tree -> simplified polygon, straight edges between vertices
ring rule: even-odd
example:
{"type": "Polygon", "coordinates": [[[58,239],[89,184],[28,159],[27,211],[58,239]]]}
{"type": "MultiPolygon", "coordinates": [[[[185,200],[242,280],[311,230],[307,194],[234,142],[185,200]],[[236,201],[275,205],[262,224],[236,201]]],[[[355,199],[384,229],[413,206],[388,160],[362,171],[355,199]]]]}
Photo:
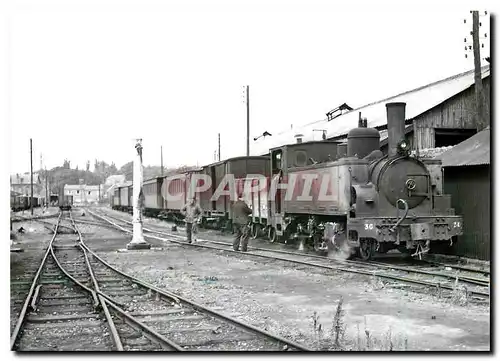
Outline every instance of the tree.
{"type": "Polygon", "coordinates": [[[63,168],[67,169],[71,169],[70,166],[70,161],[66,159],[65,159],[63,164],[63,168]]]}

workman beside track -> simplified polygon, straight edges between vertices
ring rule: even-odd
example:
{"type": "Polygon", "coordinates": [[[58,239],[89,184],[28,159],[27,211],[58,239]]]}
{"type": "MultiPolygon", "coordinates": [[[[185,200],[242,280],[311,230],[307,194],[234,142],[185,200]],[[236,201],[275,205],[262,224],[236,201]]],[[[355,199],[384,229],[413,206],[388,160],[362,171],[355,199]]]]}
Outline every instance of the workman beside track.
{"type": "Polygon", "coordinates": [[[252,211],[244,201],[242,197],[240,196],[233,206],[233,222],[237,228],[236,231],[236,236],[233,243],[233,249],[238,252],[239,248],[241,239],[241,250],[246,253],[247,248],[249,236],[249,215],[252,214],[252,211]]]}
{"type": "Polygon", "coordinates": [[[185,206],[181,210],[181,214],[185,217],[186,227],[186,231],[187,239],[188,243],[192,243],[193,223],[197,221],[198,216],[202,215],[202,210],[200,206],[196,203],[194,198],[190,198],[185,206]]]}

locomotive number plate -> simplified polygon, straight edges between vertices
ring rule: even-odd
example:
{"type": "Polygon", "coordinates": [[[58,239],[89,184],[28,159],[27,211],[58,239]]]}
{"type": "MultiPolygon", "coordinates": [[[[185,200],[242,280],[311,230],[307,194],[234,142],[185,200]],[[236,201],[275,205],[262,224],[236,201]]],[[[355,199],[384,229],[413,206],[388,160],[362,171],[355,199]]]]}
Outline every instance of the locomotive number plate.
{"type": "Polygon", "coordinates": [[[364,229],[367,230],[373,230],[374,228],[374,224],[372,223],[365,223],[364,225],[364,229]]]}

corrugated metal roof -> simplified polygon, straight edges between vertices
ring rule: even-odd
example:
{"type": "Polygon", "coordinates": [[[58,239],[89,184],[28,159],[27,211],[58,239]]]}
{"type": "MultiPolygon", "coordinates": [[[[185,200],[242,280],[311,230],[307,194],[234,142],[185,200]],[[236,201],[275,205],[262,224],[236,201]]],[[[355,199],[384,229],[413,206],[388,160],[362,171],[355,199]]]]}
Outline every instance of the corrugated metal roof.
{"type": "MultiPolygon", "coordinates": [[[[405,92],[398,95],[371,103],[348,112],[330,121],[326,119],[317,121],[279,133],[275,133],[271,136],[261,138],[251,144],[251,155],[263,155],[269,153],[269,149],[296,142],[294,135],[303,134],[302,141],[306,142],[314,140],[321,140],[321,134],[316,134],[312,129],[327,129],[327,138],[333,138],[347,134],[351,129],[358,126],[359,112],[368,120],[367,127],[378,127],[387,124],[385,104],[391,102],[406,102],[406,120],[412,119],[466,89],[474,84],[474,71],[472,70],[427,85],[422,87],[405,92]]],[[[485,65],[482,69],[482,77],[484,78],[490,75],[490,67],[485,65]]]]}
{"type": "MultiPolygon", "coordinates": [[[[447,146],[443,147],[429,148],[419,149],[418,154],[419,157],[424,158],[438,158],[439,156],[453,148],[453,146],[447,146]]],[[[411,150],[411,155],[415,156],[417,152],[415,151],[417,150],[411,150]]]]}
{"type": "Polygon", "coordinates": [[[448,151],[438,157],[442,160],[442,166],[462,166],[483,165],[490,164],[490,130],[488,126],[487,128],[466,140],[458,144],[448,151]]]}

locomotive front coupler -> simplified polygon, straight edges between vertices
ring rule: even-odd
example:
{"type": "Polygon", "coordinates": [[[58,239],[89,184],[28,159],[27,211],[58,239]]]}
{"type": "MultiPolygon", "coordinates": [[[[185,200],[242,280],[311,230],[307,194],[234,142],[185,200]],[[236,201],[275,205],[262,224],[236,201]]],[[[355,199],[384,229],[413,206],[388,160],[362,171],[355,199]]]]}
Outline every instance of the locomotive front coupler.
{"type": "Polygon", "coordinates": [[[414,257],[418,255],[420,260],[422,259],[422,254],[425,254],[429,252],[430,248],[430,240],[426,240],[424,246],[422,246],[423,241],[418,241],[416,251],[415,253],[410,256],[414,257]]]}

